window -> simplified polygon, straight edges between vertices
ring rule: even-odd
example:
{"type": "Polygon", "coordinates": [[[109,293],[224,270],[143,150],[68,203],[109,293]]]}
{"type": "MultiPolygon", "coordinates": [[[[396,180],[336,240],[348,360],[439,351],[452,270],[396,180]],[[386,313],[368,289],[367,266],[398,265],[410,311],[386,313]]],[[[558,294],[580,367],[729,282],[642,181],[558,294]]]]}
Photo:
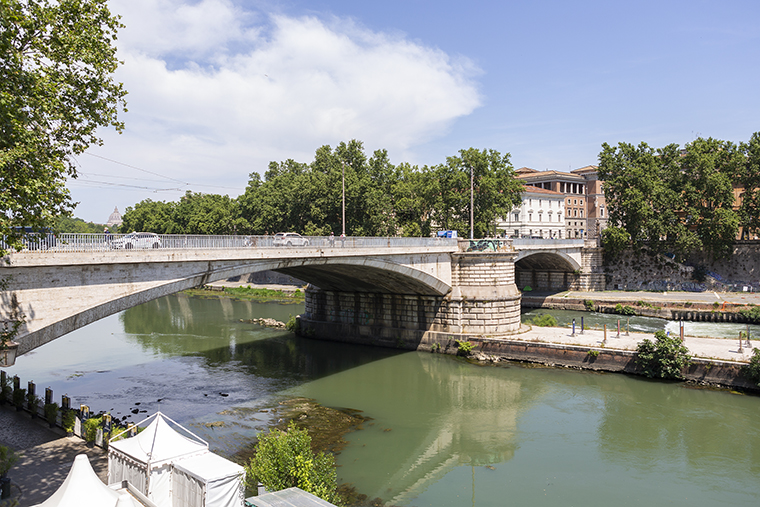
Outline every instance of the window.
{"type": "Polygon", "coordinates": [[[532,208],[532,199],[533,198],[529,199],[529,204],[532,208]]]}
{"type": "Polygon", "coordinates": [[[602,205],[599,210],[600,212],[600,217],[604,217],[604,208],[602,205]]]}
{"type": "Polygon", "coordinates": [[[529,222],[532,222],[532,213],[529,213],[529,222]]]}
{"type": "Polygon", "coordinates": [[[567,211],[567,215],[568,217],[571,216],[571,211],[568,207],[567,211]]]}
{"type": "Polygon", "coordinates": [[[519,229],[514,229],[514,236],[515,238],[519,238],[519,229]]]}
{"type": "Polygon", "coordinates": [[[580,205],[583,205],[583,201],[581,198],[580,203],[580,205]]]}
{"type": "Polygon", "coordinates": [[[514,220],[515,222],[519,222],[519,213],[514,213],[514,220]]]}
{"type": "Polygon", "coordinates": [[[538,221],[541,222],[542,222],[542,215],[540,212],[538,215],[538,221]]]}
{"type": "Polygon", "coordinates": [[[539,199],[539,208],[543,207],[542,206],[542,201],[543,200],[539,199]]]}
{"type": "Polygon", "coordinates": [[[576,209],[574,209],[574,216],[576,217],[578,216],[578,212],[577,214],[578,210],[576,209]]]}
{"type": "Polygon", "coordinates": [[[577,205],[578,203],[577,204],[577,199],[574,199],[574,203],[573,204],[577,205]]]}
{"type": "Polygon", "coordinates": [[[580,216],[582,219],[583,215],[583,211],[581,208],[580,212],[580,216]]]}

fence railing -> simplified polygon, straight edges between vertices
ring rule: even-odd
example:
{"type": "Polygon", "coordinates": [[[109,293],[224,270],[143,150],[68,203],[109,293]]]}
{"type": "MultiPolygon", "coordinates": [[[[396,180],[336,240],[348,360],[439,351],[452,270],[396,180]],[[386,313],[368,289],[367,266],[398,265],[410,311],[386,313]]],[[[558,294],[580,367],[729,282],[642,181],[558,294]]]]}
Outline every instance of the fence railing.
{"type": "Polygon", "coordinates": [[[24,252],[46,253],[65,252],[101,252],[114,250],[187,249],[203,249],[208,250],[258,248],[348,248],[356,249],[417,248],[445,247],[456,249],[457,239],[446,238],[392,237],[338,237],[316,236],[303,237],[242,235],[171,235],[147,233],[109,234],[64,233],[57,235],[50,234],[32,236],[24,240],[24,252]]]}

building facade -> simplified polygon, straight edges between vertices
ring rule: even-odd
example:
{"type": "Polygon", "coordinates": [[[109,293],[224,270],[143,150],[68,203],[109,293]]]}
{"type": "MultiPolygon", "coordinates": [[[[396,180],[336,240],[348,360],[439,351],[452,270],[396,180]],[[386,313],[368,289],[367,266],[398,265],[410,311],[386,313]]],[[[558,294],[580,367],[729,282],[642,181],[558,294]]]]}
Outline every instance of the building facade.
{"type": "Polygon", "coordinates": [[[534,186],[526,186],[522,196],[522,202],[520,206],[514,209],[506,216],[497,221],[496,227],[500,235],[513,238],[541,238],[545,239],[554,238],[560,239],[566,238],[565,215],[565,196],[561,193],[534,186]]]}
{"type": "Polygon", "coordinates": [[[564,196],[564,211],[565,231],[563,237],[568,239],[579,238],[596,238],[607,225],[607,212],[604,198],[602,182],[598,179],[597,166],[590,165],[567,173],[553,170],[539,171],[524,167],[516,171],[516,177],[524,182],[524,184],[559,193],[564,196]]]}

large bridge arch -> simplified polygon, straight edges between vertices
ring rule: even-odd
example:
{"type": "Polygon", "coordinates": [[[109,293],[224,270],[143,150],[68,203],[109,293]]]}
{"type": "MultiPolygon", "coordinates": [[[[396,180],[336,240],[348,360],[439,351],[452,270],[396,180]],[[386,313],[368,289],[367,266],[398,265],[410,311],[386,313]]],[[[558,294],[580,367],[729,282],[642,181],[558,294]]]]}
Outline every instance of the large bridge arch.
{"type": "Polygon", "coordinates": [[[24,275],[30,268],[15,268],[13,288],[3,295],[15,294],[26,320],[16,340],[19,344],[19,354],[25,353],[81,327],[113,314],[158,298],[222,279],[265,270],[273,270],[286,273],[325,289],[352,292],[376,292],[439,296],[446,294],[452,288],[447,282],[420,269],[379,257],[344,256],[340,257],[310,257],[248,260],[240,259],[213,261],[141,262],[100,264],[77,264],[57,266],[33,277],[24,275]]]}

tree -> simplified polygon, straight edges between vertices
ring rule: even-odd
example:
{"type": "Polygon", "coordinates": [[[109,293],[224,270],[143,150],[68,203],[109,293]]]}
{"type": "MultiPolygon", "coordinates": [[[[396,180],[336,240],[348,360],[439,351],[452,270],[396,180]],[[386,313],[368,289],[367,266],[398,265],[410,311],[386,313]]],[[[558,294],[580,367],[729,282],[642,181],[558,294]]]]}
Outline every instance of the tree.
{"type": "Polygon", "coordinates": [[[514,170],[509,161],[509,154],[502,155],[496,150],[481,150],[470,148],[459,152],[459,156],[448,157],[446,163],[433,167],[429,174],[432,180],[428,181],[432,191],[434,213],[433,220],[440,228],[457,230],[462,232],[470,230],[471,169],[474,182],[474,236],[481,237],[492,234],[497,217],[506,215],[515,207],[519,205],[523,188],[522,183],[515,179],[514,170]]]}
{"type": "Polygon", "coordinates": [[[740,144],[740,149],[745,157],[745,163],[740,169],[737,179],[743,189],[739,211],[740,224],[743,228],[745,232],[744,237],[750,240],[750,232],[757,233],[760,229],[760,132],[756,132],[751,137],[750,142],[740,144]]]}
{"type": "Polygon", "coordinates": [[[306,430],[298,429],[292,420],[285,431],[274,429],[267,434],[261,435],[255,449],[255,454],[246,466],[246,482],[249,489],[254,489],[260,481],[268,491],[277,491],[291,487],[297,487],[332,503],[337,503],[337,476],[333,455],[322,452],[315,454],[311,448],[311,438],[306,430]]]}
{"type": "Polygon", "coordinates": [[[118,65],[114,43],[121,24],[109,11],[106,0],[1,0],[0,5],[0,233],[13,248],[21,248],[19,233],[14,226],[30,226],[38,229],[50,225],[54,216],[70,213],[74,206],[65,185],[66,177],[76,177],[77,171],[72,156],[83,153],[90,145],[103,143],[96,133],[98,126],[113,126],[120,132],[123,127],[116,114],[125,107],[125,93],[121,83],[115,82],[112,76],[118,65]]]}

